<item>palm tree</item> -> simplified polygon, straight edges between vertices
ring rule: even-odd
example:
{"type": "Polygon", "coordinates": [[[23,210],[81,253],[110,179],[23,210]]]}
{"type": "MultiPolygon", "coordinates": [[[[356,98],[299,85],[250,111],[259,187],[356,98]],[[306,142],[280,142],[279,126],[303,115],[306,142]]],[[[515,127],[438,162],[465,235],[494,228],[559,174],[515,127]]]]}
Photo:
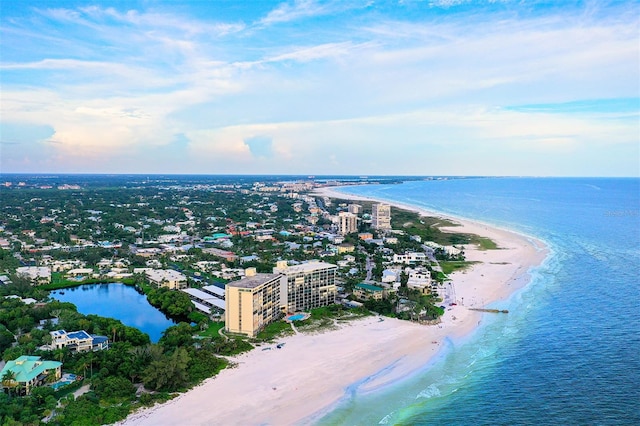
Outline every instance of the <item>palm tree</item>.
{"type": "Polygon", "coordinates": [[[2,380],[2,386],[9,389],[9,394],[11,394],[11,390],[15,388],[18,384],[15,379],[16,379],[16,374],[15,372],[11,370],[7,370],[3,375],[1,380],[2,380]]]}

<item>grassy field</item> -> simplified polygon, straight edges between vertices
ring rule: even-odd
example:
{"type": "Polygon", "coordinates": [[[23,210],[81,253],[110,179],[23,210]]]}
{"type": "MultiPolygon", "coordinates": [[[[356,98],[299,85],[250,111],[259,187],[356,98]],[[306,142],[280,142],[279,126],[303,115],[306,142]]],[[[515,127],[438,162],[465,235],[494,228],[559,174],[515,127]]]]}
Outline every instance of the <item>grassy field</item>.
{"type": "Polygon", "coordinates": [[[223,322],[217,321],[219,322],[213,322],[209,323],[209,327],[205,330],[198,333],[199,336],[206,337],[210,337],[214,338],[219,337],[219,330],[223,328],[224,328],[225,323],[223,322]]]}
{"type": "Polygon", "coordinates": [[[294,333],[292,329],[290,324],[285,322],[284,320],[280,320],[270,324],[263,329],[257,336],[257,339],[267,342],[273,341],[278,338],[293,334],[294,333]]]}
{"type": "Polygon", "coordinates": [[[440,265],[444,274],[447,275],[451,274],[452,272],[464,270],[470,268],[474,264],[478,263],[480,262],[464,261],[440,261],[440,265]]]}

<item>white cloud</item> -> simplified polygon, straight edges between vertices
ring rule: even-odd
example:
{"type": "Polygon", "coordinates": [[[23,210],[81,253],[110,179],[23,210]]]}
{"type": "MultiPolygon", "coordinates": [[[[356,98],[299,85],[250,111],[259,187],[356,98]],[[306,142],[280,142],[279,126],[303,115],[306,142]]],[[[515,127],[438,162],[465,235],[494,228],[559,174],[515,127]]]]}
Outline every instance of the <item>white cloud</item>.
{"type": "Polygon", "coordinates": [[[304,41],[270,24],[332,14],[367,5],[356,3],[299,1],[281,4],[248,32],[243,24],[216,22],[175,14],[90,7],[78,10],[50,9],[39,14],[69,28],[66,45],[57,36],[57,29],[43,25],[38,34],[25,23],[9,25],[7,32],[13,42],[26,38],[41,46],[24,58],[16,55],[1,62],[4,84],[0,109],[3,120],[51,126],[55,131],[52,147],[66,165],[82,157],[100,158],[107,172],[110,159],[170,144],[175,134],[184,134],[190,140],[187,149],[189,160],[206,172],[209,160],[223,159],[224,172],[371,173],[420,173],[421,165],[437,156],[443,165],[458,152],[500,151],[519,158],[527,153],[564,156],[570,153],[592,152],[606,146],[626,147],[638,137],[638,116],[577,115],[515,112],[502,106],[638,96],[638,17],[631,14],[608,19],[595,18],[593,12],[580,16],[557,15],[517,19],[510,16],[427,19],[390,19],[376,15],[333,27],[318,26],[304,41]],[[245,140],[258,136],[272,140],[270,157],[253,155],[245,140]]]}

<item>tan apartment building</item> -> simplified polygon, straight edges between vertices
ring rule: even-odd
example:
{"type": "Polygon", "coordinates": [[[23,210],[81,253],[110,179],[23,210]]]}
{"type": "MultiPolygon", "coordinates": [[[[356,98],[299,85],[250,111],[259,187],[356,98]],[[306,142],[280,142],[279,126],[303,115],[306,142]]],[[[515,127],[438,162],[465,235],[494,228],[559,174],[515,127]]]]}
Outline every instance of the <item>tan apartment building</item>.
{"type": "Polygon", "coordinates": [[[372,228],[380,230],[391,230],[391,208],[389,204],[372,204],[372,228]]]}
{"type": "Polygon", "coordinates": [[[344,235],[355,232],[358,230],[357,220],[358,218],[355,214],[347,212],[340,212],[336,218],[336,222],[339,234],[344,235]]]}
{"type": "Polygon", "coordinates": [[[335,277],[337,268],[337,265],[324,262],[313,261],[293,266],[288,266],[286,261],[280,261],[272,272],[285,275],[287,284],[286,301],[287,312],[292,312],[303,311],[335,303],[336,293],[335,277]]]}
{"type": "Polygon", "coordinates": [[[243,334],[254,337],[267,325],[281,317],[285,309],[286,293],[286,279],[280,274],[255,274],[255,268],[250,268],[245,274],[245,278],[238,281],[229,282],[225,287],[225,330],[229,332],[243,334]]]}

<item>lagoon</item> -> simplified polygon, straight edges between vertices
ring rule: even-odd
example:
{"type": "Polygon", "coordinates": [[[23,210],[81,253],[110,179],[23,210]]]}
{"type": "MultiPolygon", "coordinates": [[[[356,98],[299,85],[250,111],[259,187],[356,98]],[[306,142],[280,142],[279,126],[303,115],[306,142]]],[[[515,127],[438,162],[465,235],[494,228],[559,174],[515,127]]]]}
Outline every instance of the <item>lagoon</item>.
{"type": "Polygon", "coordinates": [[[135,288],[121,283],[111,283],[109,284],[96,284],[79,286],[51,292],[51,297],[62,302],[70,302],[77,306],[79,312],[86,315],[91,314],[118,319],[124,324],[136,328],[149,335],[152,342],[157,342],[165,330],[176,323],[150,304],[145,296],[137,292],[135,288]]]}

